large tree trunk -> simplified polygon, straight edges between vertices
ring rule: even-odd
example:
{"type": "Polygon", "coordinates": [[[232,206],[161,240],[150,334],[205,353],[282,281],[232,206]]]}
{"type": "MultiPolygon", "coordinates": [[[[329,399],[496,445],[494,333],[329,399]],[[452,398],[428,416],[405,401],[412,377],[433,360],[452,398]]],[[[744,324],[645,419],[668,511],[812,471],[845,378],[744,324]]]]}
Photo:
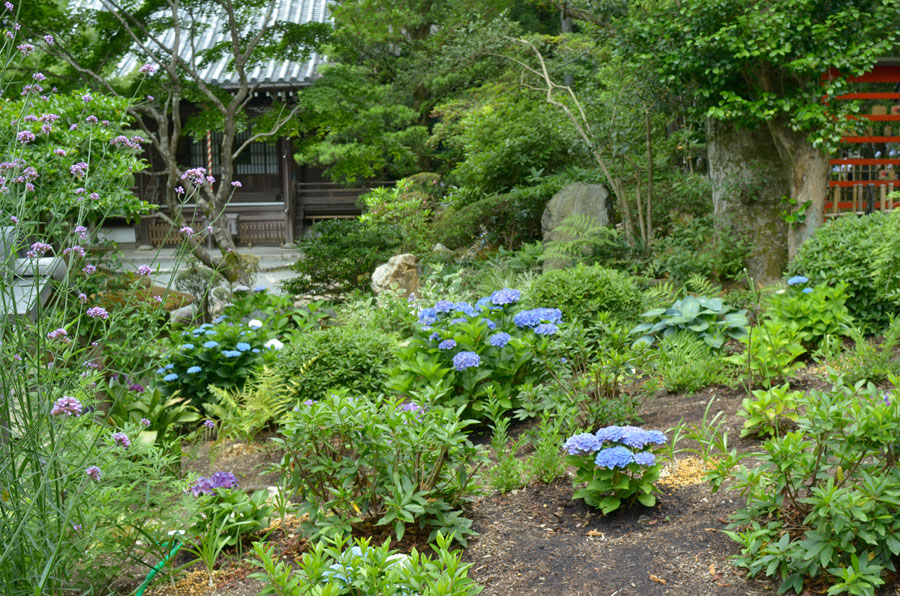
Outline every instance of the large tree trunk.
{"type": "Polygon", "coordinates": [[[741,128],[731,123],[709,120],[707,127],[709,170],[716,222],[723,228],[731,223],[739,233],[746,234],[752,248],[746,265],[752,278],[760,284],[779,280],[788,262],[788,228],[780,214],[782,209],[779,204],[781,197],[791,193],[791,183],[769,131],[763,128],[751,130],[741,128]]]}

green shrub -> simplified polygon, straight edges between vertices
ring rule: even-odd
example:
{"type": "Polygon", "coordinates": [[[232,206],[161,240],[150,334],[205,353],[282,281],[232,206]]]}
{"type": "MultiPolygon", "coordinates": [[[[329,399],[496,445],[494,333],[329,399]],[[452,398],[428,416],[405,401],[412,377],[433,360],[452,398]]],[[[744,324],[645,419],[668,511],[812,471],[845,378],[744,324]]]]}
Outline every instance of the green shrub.
{"type": "Polygon", "coordinates": [[[401,238],[400,251],[420,253],[431,248],[431,235],[429,225],[434,208],[440,197],[440,175],[423,173],[399,180],[393,187],[378,187],[360,197],[360,201],[366,208],[365,213],[359,218],[363,223],[377,229],[398,230],[401,238]]]}
{"type": "Polygon", "coordinates": [[[387,261],[396,251],[400,245],[400,236],[396,229],[390,226],[372,226],[355,219],[334,219],[315,224],[309,234],[301,238],[296,245],[301,257],[290,268],[301,276],[283,282],[283,287],[288,291],[295,294],[315,292],[338,293],[367,285],[372,272],[379,265],[387,261]]]}
{"type": "Polygon", "coordinates": [[[752,392],[752,398],[748,397],[743,399],[742,408],[737,414],[746,419],[741,434],[741,438],[748,435],[769,436],[783,435],[785,421],[796,421],[798,416],[796,409],[797,398],[802,398],[802,392],[790,390],[788,383],[765,390],[756,390],[752,392]]]}
{"type": "Polygon", "coordinates": [[[349,534],[354,526],[387,526],[401,541],[408,525],[431,531],[430,540],[440,531],[447,535],[451,533],[465,545],[467,535],[473,534],[470,521],[460,515],[462,506],[475,493],[471,467],[478,452],[463,430],[473,422],[460,419],[461,411],[432,404],[355,397],[339,392],[303,404],[288,414],[275,441],[285,451],[279,468],[284,485],[303,503],[302,510],[309,515],[308,524],[316,537],[349,534]]]}
{"type": "Polygon", "coordinates": [[[489,244],[513,248],[523,243],[540,237],[540,220],[546,200],[534,202],[517,198],[509,193],[490,196],[458,208],[452,207],[444,210],[436,217],[433,225],[436,240],[451,249],[466,248],[483,235],[489,244]]]}
{"type": "Polygon", "coordinates": [[[695,275],[722,280],[734,279],[741,275],[744,267],[744,262],[749,252],[749,244],[745,239],[734,232],[731,226],[718,226],[712,217],[688,217],[672,223],[669,234],[658,241],[653,248],[654,256],[650,266],[651,272],[658,277],[665,277],[683,282],[695,275]]]}
{"type": "Polygon", "coordinates": [[[728,381],[725,362],[704,342],[699,340],[688,331],[683,331],[659,341],[657,369],[664,388],[670,392],[682,392],[689,395],[708,386],[728,381]]]}
{"type": "Polygon", "coordinates": [[[642,300],[640,292],[633,280],[626,273],[597,266],[589,266],[579,265],[573,268],[548,271],[535,280],[525,302],[530,306],[550,305],[560,309],[566,321],[580,320],[588,323],[597,318],[598,313],[608,312],[618,321],[631,321],[636,318],[642,307],[642,300]]]}
{"type": "Polygon", "coordinates": [[[834,286],[821,284],[813,288],[802,284],[791,285],[785,290],[771,295],[765,313],[766,317],[791,327],[806,346],[812,350],[827,336],[844,336],[848,325],[852,323],[847,305],[846,285],[841,283],[834,286]]]}
{"type": "Polygon", "coordinates": [[[785,324],[767,319],[752,328],[741,341],[747,347],[743,353],[734,354],[725,358],[726,362],[736,365],[743,373],[742,377],[749,386],[763,385],[769,388],[773,382],[780,381],[790,376],[805,365],[795,360],[806,353],[795,330],[785,324]]]}
{"type": "Polygon", "coordinates": [[[877,212],[864,216],[849,215],[831,220],[818,229],[800,248],[788,271],[792,275],[802,275],[808,277],[812,285],[825,284],[833,286],[843,283],[847,285],[847,306],[854,319],[866,327],[879,328],[887,322],[889,314],[897,310],[897,305],[891,298],[890,292],[898,285],[878,284],[875,280],[891,278],[887,269],[889,261],[879,258],[881,248],[886,244],[900,243],[900,228],[896,215],[877,212]]]}
{"type": "Polygon", "coordinates": [[[299,401],[320,399],[327,391],[342,387],[360,394],[371,395],[383,391],[386,378],[384,370],[390,361],[395,340],[392,336],[362,327],[335,326],[298,335],[282,351],[276,374],[290,382],[296,378],[299,370],[303,370],[302,378],[295,383],[295,394],[299,401]]]}
{"type": "Polygon", "coordinates": [[[808,581],[831,584],[828,594],[875,594],[875,586],[883,584],[882,574],[894,570],[900,551],[900,518],[896,515],[900,489],[900,469],[896,465],[897,429],[900,425],[900,401],[871,385],[848,385],[838,376],[831,390],[795,395],[798,413],[797,430],[769,438],[759,453],[752,453],[759,463],[753,469],[737,463],[742,456],[733,451],[722,461],[713,476],[716,484],[730,475],[735,481],[728,487],[746,497],[745,507],[732,516],[727,535],[742,546],[735,562],[753,577],[761,573],[781,580],[781,593],[791,590],[800,594],[808,581]]]}
{"type": "Polygon", "coordinates": [[[468,577],[469,564],[462,563],[460,551],[448,551],[452,538],[438,535],[432,549],[435,559],[420,553],[414,548],[408,556],[390,548],[390,540],[386,540],[381,546],[372,546],[368,539],[360,538],[351,539],[337,536],[327,541],[316,542],[303,555],[296,570],[289,562],[282,561],[274,546],[269,546],[264,542],[252,543],[258,559],[252,562],[262,570],[250,576],[263,583],[262,595],[295,596],[310,596],[348,594],[388,594],[399,595],[419,593],[423,586],[430,586],[422,593],[446,596],[474,596],[482,591],[481,587],[468,577]]]}

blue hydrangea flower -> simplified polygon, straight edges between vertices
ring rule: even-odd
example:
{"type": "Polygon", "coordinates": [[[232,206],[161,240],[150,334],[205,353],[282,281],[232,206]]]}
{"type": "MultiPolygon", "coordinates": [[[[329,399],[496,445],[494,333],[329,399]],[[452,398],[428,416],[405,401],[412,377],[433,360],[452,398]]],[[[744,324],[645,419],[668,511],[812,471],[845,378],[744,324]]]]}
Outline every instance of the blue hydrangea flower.
{"type": "Polygon", "coordinates": [[[214,340],[209,340],[203,344],[203,348],[211,349],[215,348],[219,346],[218,342],[214,340]]]}
{"type": "Polygon", "coordinates": [[[428,337],[429,341],[435,341],[439,339],[441,337],[439,332],[434,332],[428,337]]]}
{"type": "Polygon", "coordinates": [[[170,369],[174,368],[174,364],[173,363],[169,363],[164,366],[164,367],[166,370],[170,370],[170,369]]]}
{"type": "Polygon", "coordinates": [[[491,304],[501,306],[514,303],[520,301],[521,294],[519,290],[506,288],[493,292],[490,297],[491,304]]]}
{"type": "Polygon", "coordinates": [[[807,283],[809,281],[807,277],[800,275],[789,278],[787,284],[790,286],[798,285],[807,283]]]}
{"type": "Polygon", "coordinates": [[[213,323],[217,324],[227,319],[227,316],[223,314],[218,316],[213,319],[213,323]]]}
{"type": "Polygon", "coordinates": [[[549,323],[543,323],[534,328],[534,332],[539,335],[552,335],[557,333],[558,328],[555,324],[549,323]]]}
{"type": "Polygon", "coordinates": [[[488,341],[489,341],[490,345],[497,347],[503,347],[507,345],[511,339],[511,336],[507,333],[503,332],[499,332],[491,336],[488,341]]]}
{"type": "Polygon", "coordinates": [[[535,327],[543,323],[551,323],[555,324],[561,322],[561,313],[560,309],[540,308],[528,310],[519,312],[514,315],[513,322],[519,327],[535,327]]]}
{"type": "Polygon", "coordinates": [[[434,309],[435,313],[448,313],[455,308],[455,304],[447,300],[440,300],[435,304],[434,309]]]}
{"type": "Polygon", "coordinates": [[[251,349],[251,345],[245,342],[240,342],[236,344],[235,348],[240,352],[245,352],[251,349]]]}
{"type": "Polygon", "coordinates": [[[181,349],[186,350],[190,350],[194,349],[194,344],[189,343],[185,343],[180,346],[181,349]]]}
{"type": "Polygon", "coordinates": [[[164,381],[169,382],[176,380],[178,378],[178,374],[176,373],[170,373],[166,375],[163,378],[164,381]]]}
{"type": "Polygon", "coordinates": [[[205,333],[206,336],[213,336],[217,334],[217,331],[210,329],[211,330],[207,330],[205,333]]]}
{"type": "Polygon", "coordinates": [[[264,292],[268,289],[264,286],[257,286],[251,289],[255,292],[264,292]]]}
{"type": "Polygon", "coordinates": [[[186,373],[190,374],[194,374],[198,373],[203,369],[200,367],[195,365],[190,367],[186,370],[186,373]]]}
{"type": "Polygon", "coordinates": [[[604,449],[598,452],[594,462],[596,466],[610,469],[619,468],[623,468],[634,461],[634,455],[630,450],[622,446],[617,446],[604,449]]]}
{"type": "Polygon", "coordinates": [[[666,443],[666,438],[663,432],[658,430],[651,430],[647,432],[647,443],[660,445],[666,443]]]}
{"type": "Polygon", "coordinates": [[[573,436],[567,439],[562,447],[571,455],[585,455],[594,453],[601,449],[602,443],[592,433],[581,433],[573,436]]]}
{"type": "Polygon", "coordinates": [[[260,351],[260,349],[256,348],[251,349],[252,353],[259,353],[260,351]]]}
{"type": "Polygon", "coordinates": [[[205,329],[212,327],[213,326],[209,323],[205,323],[201,325],[200,328],[205,329]]]}
{"type": "Polygon", "coordinates": [[[807,294],[811,293],[813,292],[813,288],[809,287],[807,287],[802,290],[802,293],[807,294]]]}
{"type": "Polygon", "coordinates": [[[480,364],[480,357],[476,353],[469,351],[462,351],[455,355],[453,359],[453,363],[457,371],[463,371],[469,368],[476,367],[480,364]]]}
{"type": "Polygon", "coordinates": [[[240,352],[236,350],[227,350],[222,352],[222,353],[225,357],[232,358],[241,356],[241,352],[240,352]]]}
{"type": "Polygon", "coordinates": [[[162,368],[157,369],[156,373],[157,372],[159,374],[164,374],[166,370],[167,369],[160,367],[162,368]]]}
{"type": "Polygon", "coordinates": [[[638,464],[644,466],[651,466],[655,464],[655,456],[653,453],[644,451],[634,454],[634,461],[638,464]]]}
{"type": "Polygon", "coordinates": [[[438,348],[442,350],[449,350],[455,348],[457,344],[455,340],[451,339],[447,339],[439,343],[438,348]]]}
{"type": "Polygon", "coordinates": [[[603,442],[616,442],[620,440],[623,434],[623,428],[619,426],[609,426],[596,431],[596,437],[603,442]]]}
{"type": "Polygon", "coordinates": [[[456,312],[462,313],[472,317],[476,316],[477,312],[473,306],[466,302],[460,302],[455,305],[454,310],[456,312]]]}
{"type": "Polygon", "coordinates": [[[460,317],[461,318],[456,318],[450,321],[451,325],[455,324],[466,323],[468,319],[464,318],[460,317]]]}
{"type": "Polygon", "coordinates": [[[622,428],[622,436],[619,441],[623,444],[634,449],[642,449],[649,441],[648,433],[639,427],[631,426],[626,426],[622,428]]]}
{"type": "Polygon", "coordinates": [[[492,330],[496,329],[496,324],[493,320],[489,319],[483,319],[484,321],[487,325],[490,330],[492,330]]]}
{"type": "Polygon", "coordinates": [[[491,308],[491,301],[490,297],[484,297],[475,302],[474,306],[476,310],[481,311],[487,310],[491,308]]]}
{"type": "Polygon", "coordinates": [[[191,333],[194,335],[199,335],[204,333],[204,329],[199,327],[194,329],[193,329],[191,333]]]}
{"type": "Polygon", "coordinates": [[[425,319],[429,319],[436,320],[437,312],[434,308],[429,307],[421,310],[418,315],[418,318],[421,322],[425,319]]]}

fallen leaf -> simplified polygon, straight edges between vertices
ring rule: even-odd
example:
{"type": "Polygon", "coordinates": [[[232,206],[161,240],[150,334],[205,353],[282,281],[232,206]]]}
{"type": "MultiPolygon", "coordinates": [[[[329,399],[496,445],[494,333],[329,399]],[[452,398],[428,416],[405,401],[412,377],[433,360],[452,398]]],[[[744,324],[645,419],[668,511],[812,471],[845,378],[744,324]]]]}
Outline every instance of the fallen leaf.
{"type": "Polygon", "coordinates": [[[650,574],[649,577],[650,580],[655,582],[658,583],[665,585],[667,584],[667,581],[652,574],[650,574]]]}
{"type": "Polygon", "coordinates": [[[587,536],[598,537],[605,537],[604,533],[596,530],[589,530],[586,534],[587,536]]]}
{"type": "Polygon", "coordinates": [[[709,572],[711,576],[715,576],[716,572],[716,569],[714,564],[710,564],[709,568],[709,572]]]}

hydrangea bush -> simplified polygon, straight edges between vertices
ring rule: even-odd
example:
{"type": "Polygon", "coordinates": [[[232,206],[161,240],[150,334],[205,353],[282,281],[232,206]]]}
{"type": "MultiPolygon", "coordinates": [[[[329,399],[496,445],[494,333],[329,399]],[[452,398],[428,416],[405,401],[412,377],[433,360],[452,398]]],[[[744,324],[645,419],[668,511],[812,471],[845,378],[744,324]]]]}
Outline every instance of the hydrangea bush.
{"type": "Polygon", "coordinates": [[[398,540],[403,538],[408,524],[430,532],[432,540],[438,531],[451,532],[463,543],[471,532],[470,521],[462,517],[461,507],[475,492],[472,467],[477,458],[477,451],[463,431],[474,421],[460,419],[461,410],[423,403],[353,397],[340,393],[317,400],[307,400],[289,413],[280,429],[280,437],[273,439],[285,452],[278,468],[282,476],[282,483],[302,505],[315,536],[348,533],[355,527],[366,524],[390,526],[398,540]]]}
{"type": "Polygon", "coordinates": [[[249,377],[267,364],[274,363],[283,345],[260,320],[252,319],[246,323],[228,321],[225,317],[218,317],[216,324],[207,323],[175,335],[170,346],[166,349],[167,357],[156,371],[156,383],[168,393],[178,392],[198,407],[211,397],[207,388],[211,385],[225,389],[240,388],[249,377]]]}
{"type": "Polygon", "coordinates": [[[409,395],[425,386],[446,388],[447,404],[453,407],[465,406],[472,415],[483,418],[489,386],[504,410],[515,406],[518,388],[525,383],[535,384],[544,378],[535,358],[546,351],[551,337],[558,333],[562,318],[561,312],[555,308],[515,309],[521,297],[519,290],[505,288],[479,300],[474,304],[439,300],[434,305],[422,308],[418,312],[419,330],[406,346],[398,351],[399,364],[392,372],[389,388],[403,395],[409,395]]]}
{"type": "Polygon", "coordinates": [[[654,484],[659,476],[661,466],[657,461],[658,448],[667,442],[663,432],[656,430],[646,430],[632,426],[607,426],[594,433],[579,433],[568,438],[562,447],[567,453],[566,462],[576,468],[576,475],[573,482],[576,487],[583,485],[575,491],[573,498],[581,498],[590,506],[598,508],[605,514],[609,514],[624,505],[629,508],[636,501],[647,507],[655,505],[656,501],[654,484]]]}

